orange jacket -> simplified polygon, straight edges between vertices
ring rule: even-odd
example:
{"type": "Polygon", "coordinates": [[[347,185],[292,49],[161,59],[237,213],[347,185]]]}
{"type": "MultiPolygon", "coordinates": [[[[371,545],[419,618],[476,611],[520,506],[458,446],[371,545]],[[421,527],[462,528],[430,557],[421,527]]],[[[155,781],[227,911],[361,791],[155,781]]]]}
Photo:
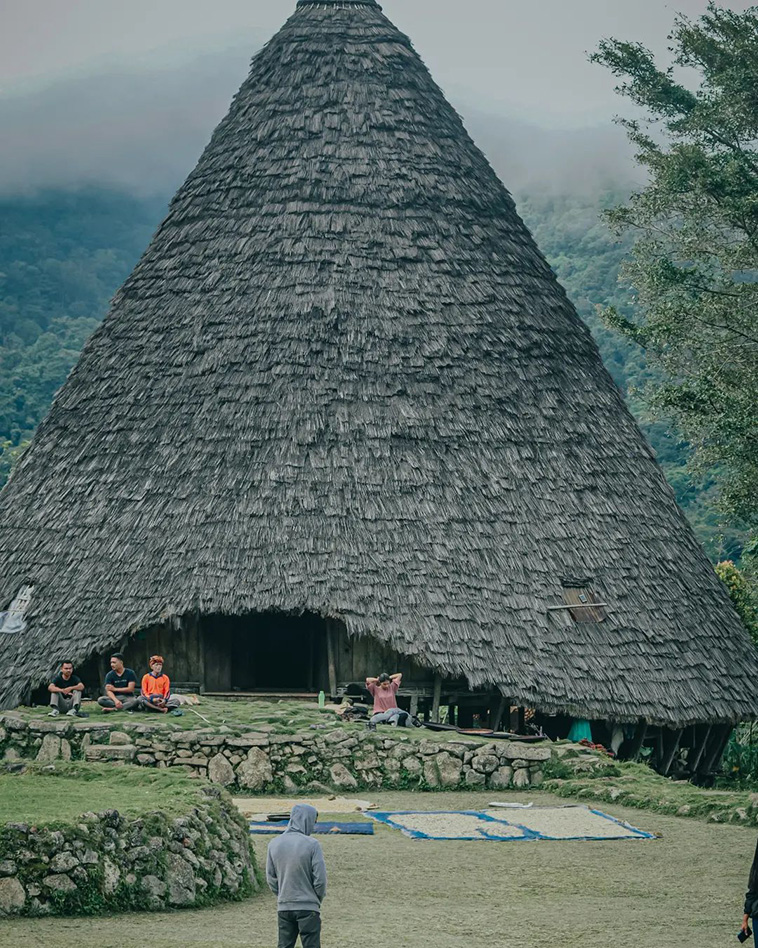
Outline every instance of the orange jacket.
{"type": "Polygon", "coordinates": [[[170,681],[167,675],[163,674],[157,677],[148,672],[143,677],[141,685],[142,694],[149,699],[156,697],[168,698],[170,694],[170,681]]]}

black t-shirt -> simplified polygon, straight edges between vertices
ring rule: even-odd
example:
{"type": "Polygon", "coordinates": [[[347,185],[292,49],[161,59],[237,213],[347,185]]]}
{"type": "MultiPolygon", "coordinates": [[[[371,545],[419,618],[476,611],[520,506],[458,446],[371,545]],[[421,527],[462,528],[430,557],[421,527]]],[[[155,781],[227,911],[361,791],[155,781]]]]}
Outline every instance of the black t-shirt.
{"type": "Polygon", "coordinates": [[[58,673],[56,677],[52,679],[52,683],[56,688],[64,689],[79,685],[81,681],[73,672],[68,680],[63,677],[62,673],[58,673]]]}
{"type": "Polygon", "coordinates": [[[127,688],[130,682],[137,682],[137,677],[134,671],[128,668],[124,668],[123,672],[119,676],[114,669],[107,673],[105,680],[105,685],[110,685],[117,689],[127,688]]]}

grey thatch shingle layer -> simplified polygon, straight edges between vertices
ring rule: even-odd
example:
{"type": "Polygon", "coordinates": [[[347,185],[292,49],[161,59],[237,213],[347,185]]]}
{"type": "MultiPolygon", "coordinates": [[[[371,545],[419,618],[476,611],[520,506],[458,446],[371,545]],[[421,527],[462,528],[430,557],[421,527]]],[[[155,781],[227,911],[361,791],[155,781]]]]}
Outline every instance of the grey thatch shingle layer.
{"type": "Polygon", "coordinates": [[[756,654],[585,329],[518,216],[510,197],[411,47],[375,2],[305,2],[254,60],[251,73],[145,254],[112,304],[0,500],[0,609],[29,581],[36,585],[26,634],[0,637],[1,705],[14,704],[27,681],[40,679],[63,652],[80,659],[157,620],[191,612],[312,611],[343,619],[352,634],[374,634],[401,651],[477,685],[494,682],[521,703],[588,716],[673,723],[750,717],[758,707],[756,654]],[[576,624],[561,605],[563,580],[585,577],[607,606],[605,622],[576,624]]]}

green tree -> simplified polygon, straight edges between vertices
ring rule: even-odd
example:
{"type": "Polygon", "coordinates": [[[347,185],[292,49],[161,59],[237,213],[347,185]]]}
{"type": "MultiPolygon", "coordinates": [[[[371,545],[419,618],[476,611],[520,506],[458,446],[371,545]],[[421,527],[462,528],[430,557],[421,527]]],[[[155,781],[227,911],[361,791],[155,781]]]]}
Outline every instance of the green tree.
{"type": "Polygon", "coordinates": [[[755,589],[746,576],[732,561],[724,561],[716,565],[717,573],[726,586],[736,610],[755,642],[758,646],[758,597],[755,589]]]}
{"type": "Polygon", "coordinates": [[[737,13],[711,3],[706,14],[694,22],[679,16],[670,39],[674,65],[659,69],[651,52],[640,44],[612,39],[604,41],[592,58],[622,80],[618,90],[646,114],[644,118],[620,120],[637,150],[637,160],[649,171],[649,184],[625,204],[609,212],[608,219],[619,234],[636,236],[630,261],[622,269],[622,278],[635,289],[639,316],[612,307],[605,312],[607,322],[644,348],[648,363],[664,370],[663,382],[651,394],[651,403],[675,417],[685,438],[692,445],[694,466],[718,485],[719,504],[731,518],[755,525],[758,518],[758,423],[758,151],[758,6],[737,13]]]}
{"type": "Polygon", "coordinates": [[[12,473],[15,466],[24,450],[28,445],[29,441],[24,441],[17,445],[8,440],[2,440],[0,443],[0,490],[12,473]]]}

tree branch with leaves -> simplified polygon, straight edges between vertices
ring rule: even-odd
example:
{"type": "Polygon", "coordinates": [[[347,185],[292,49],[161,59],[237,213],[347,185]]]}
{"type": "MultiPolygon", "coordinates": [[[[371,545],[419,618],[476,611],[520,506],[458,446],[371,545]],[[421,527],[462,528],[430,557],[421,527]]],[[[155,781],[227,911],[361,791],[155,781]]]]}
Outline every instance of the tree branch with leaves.
{"type": "Polygon", "coordinates": [[[664,370],[666,382],[649,395],[652,404],[674,416],[693,449],[693,466],[718,481],[721,509],[731,518],[755,526],[758,519],[758,133],[758,6],[739,13],[710,3],[706,14],[694,22],[679,16],[670,37],[673,66],[659,67],[652,53],[639,43],[605,39],[591,59],[607,68],[621,81],[618,89],[645,117],[619,120],[636,149],[636,160],[648,171],[648,185],[623,205],[607,213],[608,220],[617,234],[635,234],[633,253],[621,276],[635,291],[639,315],[628,317],[611,308],[603,314],[607,323],[644,348],[648,358],[664,370]]]}

